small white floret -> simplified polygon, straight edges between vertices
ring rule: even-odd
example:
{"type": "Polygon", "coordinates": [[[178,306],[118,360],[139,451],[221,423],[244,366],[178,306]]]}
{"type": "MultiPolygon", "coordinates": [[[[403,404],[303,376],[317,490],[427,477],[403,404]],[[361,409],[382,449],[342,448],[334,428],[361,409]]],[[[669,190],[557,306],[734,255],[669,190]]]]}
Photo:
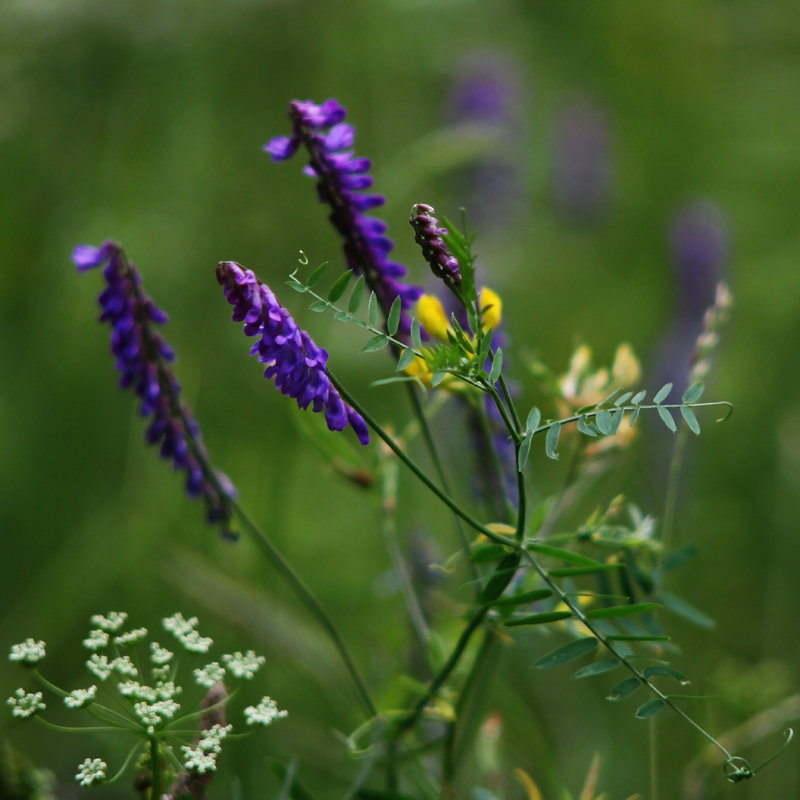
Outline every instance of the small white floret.
{"type": "Polygon", "coordinates": [[[245,708],[244,713],[246,721],[248,725],[261,725],[265,727],[271,724],[274,720],[284,718],[288,716],[288,711],[284,710],[279,710],[274,700],[269,697],[264,697],[258,705],[245,708]]]}
{"type": "Polygon", "coordinates": [[[96,758],[87,758],[78,766],[78,772],[75,776],[76,780],[83,786],[89,786],[104,780],[106,776],[107,764],[102,759],[96,758]]]}

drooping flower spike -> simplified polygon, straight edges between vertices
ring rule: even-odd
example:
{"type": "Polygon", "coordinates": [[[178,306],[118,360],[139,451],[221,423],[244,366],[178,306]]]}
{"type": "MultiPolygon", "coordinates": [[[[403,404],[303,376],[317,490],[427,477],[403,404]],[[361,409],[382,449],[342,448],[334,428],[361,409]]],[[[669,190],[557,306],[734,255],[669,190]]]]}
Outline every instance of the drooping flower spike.
{"type": "Polygon", "coordinates": [[[435,210],[432,206],[422,203],[413,205],[409,221],[415,232],[415,240],[422,249],[423,255],[428,262],[434,274],[442,279],[449,288],[458,290],[461,283],[461,275],[458,261],[450,251],[442,237],[448,233],[447,229],[439,226],[438,219],[434,216],[435,210]]]}
{"type": "Polygon", "coordinates": [[[140,401],[140,415],[152,418],[145,437],[149,444],[160,444],[160,456],[173,462],[174,469],[186,471],[186,491],[193,498],[202,497],[206,505],[208,522],[220,524],[224,536],[234,538],[229,526],[232,511],[229,501],[237,495],[227,476],[211,468],[208,456],[201,441],[199,428],[189,409],[180,399],[180,386],[169,364],[174,360],[174,352],[154,326],[165,323],[168,318],[142,290],[140,276],[134,264],[127,260],[121,246],[107,240],[100,248],[81,244],[74,249],[72,259],[80,272],[104,265],[104,276],[107,286],[97,299],[103,310],[99,320],[111,325],[111,350],[116,359],[120,388],[132,388],[140,401]]]}
{"type": "Polygon", "coordinates": [[[405,266],[388,258],[394,243],[385,236],[386,225],[382,220],[367,216],[365,212],[385,204],[384,196],[364,193],[372,185],[373,179],[368,173],[372,162],[367,158],[353,156],[354,127],[343,122],[347,112],[334,98],[319,105],[306,101],[292,101],[289,110],[292,127],[291,137],[275,137],[263,148],[276,161],[286,160],[295,155],[301,144],[308,150],[310,161],[304,172],[317,179],[319,199],[331,208],[330,220],[344,240],[344,252],[347,265],[356,275],[364,275],[367,286],[376,294],[384,313],[388,312],[397,296],[401,297],[402,311],[398,333],[400,339],[407,340],[411,324],[408,312],[421,293],[421,288],[403,283],[406,272],[405,266]]]}
{"type": "Polygon", "coordinates": [[[370,443],[367,426],[360,414],[343,400],[329,378],[326,367],[328,353],[316,345],[306,331],[301,330],[288,311],[280,304],[269,286],[261,282],[253,272],[234,262],[220,262],[217,268],[217,278],[229,303],[234,306],[233,321],[244,321],[244,335],[260,338],[251,348],[251,355],[257,355],[259,361],[266,364],[265,377],[274,380],[276,386],[283,395],[295,398],[299,407],[304,410],[310,406],[314,412],[324,412],[329,430],[340,431],[350,424],[362,445],[370,443]]]}

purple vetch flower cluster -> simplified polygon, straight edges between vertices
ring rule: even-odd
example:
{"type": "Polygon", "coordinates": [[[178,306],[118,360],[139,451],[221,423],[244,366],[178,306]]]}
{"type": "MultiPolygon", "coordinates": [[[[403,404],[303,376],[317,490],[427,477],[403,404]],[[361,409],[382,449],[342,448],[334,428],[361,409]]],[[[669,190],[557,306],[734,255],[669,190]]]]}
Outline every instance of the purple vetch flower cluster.
{"type": "Polygon", "coordinates": [[[244,321],[244,335],[261,337],[251,348],[251,355],[258,355],[258,360],[266,364],[265,377],[274,380],[276,386],[283,395],[295,398],[299,407],[304,410],[310,406],[315,413],[324,411],[328,429],[340,431],[350,424],[362,445],[370,443],[367,426],[360,414],[343,400],[331,381],[326,368],[328,353],[315,344],[307,332],[300,329],[288,311],[278,301],[269,286],[261,282],[253,272],[232,261],[219,263],[216,275],[229,303],[234,306],[233,321],[244,321]]]}
{"type": "Polygon", "coordinates": [[[275,137],[263,148],[276,161],[286,160],[295,155],[302,144],[307,150],[311,159],[304,172],[317,179],[319,198],[331,208],[330,220],[344,240],[344,252],[348,267],[358,275],[364,275],[367,286],[376,294],[384,313],[388,313],[396,297],[400,295],[403,311],[398,332],[401,339],[408,336],[411,324],[408,312],[422,292],[422,288],[402,283],[407,270],[403,265],[388,258],[394,243],[385,236],[386,225],[382,220],[367,216],[365,212],[385,204],[384,196],[362,193],[372,185],[373,179],[368,173],[372,162],[366,157],[355,157],[352,150],[355,130],[352,125],[343,123],[347,112],[334,98],[319,105],[306,101],[292,101],[289,110],[292,127],[291,137],[275,137]]]}
{"type": "Polygon", "coordinates": [[[97,299],[103,310],[99,321],[108,322],[112,328],[111,350],[116,359],[120,388],[131,388],[140,400],[140,415],[152,418],[146,433],[147,443],[160,445],[160,456],[173,462],[174,469],[186,471],[186,490],[192,498],[202,497],[206,504],[208,522],[220,524],[224,536],[234,538],[229,526],[232,511],[229,502],[237,493],[225,475],[212,469],[206,452],[201,442],[199,428],[187,406],[180,401],[180,386],[168,364],[174,360],[174,352],[153,325],[165,323],[168,318],[142,290],[140,276],[134,264],[127,260],[121,247],[107,240],[100,248],[81,244],[74,249],[72,259],[80,272],[103,265],[106,288],[97,299]]]}
{"type": "Polygon", "coordinates": [[[452,254],[442,237],[448,234],[448,229],[439,226],[438,219],[434,216],[435,210],[431,205],[420,203],[413,205],[409,221],[415,232],[415,240],[422,249],[423,255],[436,276],[441,278],[450,289],[457,289],[461,283],[461,275],[458,261],[452,254]]]}

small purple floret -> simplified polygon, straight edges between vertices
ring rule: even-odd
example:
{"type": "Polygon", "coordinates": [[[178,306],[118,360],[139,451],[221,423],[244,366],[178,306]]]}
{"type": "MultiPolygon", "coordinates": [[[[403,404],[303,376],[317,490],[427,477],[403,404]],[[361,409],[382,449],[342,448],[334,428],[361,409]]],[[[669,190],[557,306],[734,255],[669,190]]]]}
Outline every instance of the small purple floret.
{"type": "Polygon", "coordinates": [[[276,162],[293,157],[301,144],[308,150],[310,161],[304,172],[317,180],[318,198],[331,208],[330,220],[344,240],[344,252],[348,267],[358,275],[364,275],[367,286],[375,293],[384,312],[388,313],[396,297],[401,297],[402,311],[398,333],[399,338],[408,338],[411,322],[408,313],[422,292],[422,288],[402,283],[406,273],[406,266],[388,259],[393,243],[384,234],[387,226],[380,220],[365,216],[365,212],[384,204],[384,197],[376,194],[363,194],[374,182],[368,172],[372,162],[367,158],[354,156],[352,150],[355,134],[353,126],[343,123],[347,112],[334,98],[319,105],[306,101],[291,101],[289,112],[293,130],[290,137],[275,137],[264,148],[276,162]]]}
{"type": "Polygon", "coordinates": [[[180,401],[180,387],[168,363],[174,360],[174,352],[152,325],[166,323],[167,317],[142,290],[139,273],[117,244],[108,241],[98,248],[81,244],[73,250],[72,259],[79,271],[104,266],[105,289],[97,299],[103,311],[99,319],[111,325],[111,348],[120,375],[119,384],[122,388],[132,388],[140,401],[140,415],[152,418],[145,434],[147,443],[160,446],[160,456],[173,462],[174,469],[186,471],[186,491],[192,497],[202,497],[206,504],[208,521],[220,524],[224,536],[234,538],[229,526],[231,515],[230,500],[236,496],[235,489],[227,477],[211,468],[207,454],[200,440],[200,431],[187,406],[180,401]]]}
{"type": "Polygon", "coordinates": [[[326,369],[328,353],[316,345],[306,331],[300,329],[288,311],[280,304],[269,286],[261,282],[253,272],[234,262],[220,262],[217,268],[217,277],[229,303],[233,306],[233,321],[245,322],[244,331],[248,337],[258,337],[250,352],[266,365],[265,377],[274,380],[276,386],[283,395],[295,398],[300,409],[311,407],[314,412],[324,412],[328,428],[333,431],[340,431],[350,424],[362,445],[370,443],[367,426],[360,414],[343,400],[332,383],[326,369]]]}

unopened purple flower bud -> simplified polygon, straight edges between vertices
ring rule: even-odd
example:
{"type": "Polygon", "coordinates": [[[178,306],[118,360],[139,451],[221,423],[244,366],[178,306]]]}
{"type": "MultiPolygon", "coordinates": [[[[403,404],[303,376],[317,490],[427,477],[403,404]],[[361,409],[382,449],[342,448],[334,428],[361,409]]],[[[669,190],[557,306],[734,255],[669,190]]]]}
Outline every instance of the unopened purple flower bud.
{"type": "Polygon", "coordinates": [[[172,462],[175,469],[186,472],[186,490],[191,497],[202,497],[206,504],[208,521],[220,524],[224,535],[232,537],[229,525],[231,515],[230,500],[236,496],[236,491],[226,476],[213,470],[201,441],[199,428],[189,409],[180,399],[180,387],[169,364],[174,358],[174,353],[153,325],[167,322],[167,317],[142,290],[140,276],[134,264],[126,259],[122,249],[114,242],[106,242],[99,248],[81,244],[74,249],[72,259],[80,271],[103,266],[106,286],[98,301],[102,309],[100,320],[112,325],[111,347],[120,376],[119,383],[122,388],[132,388],[140,401],[140,415],[151,418],[145,437],[148,443],[160,446],[160,455],[172,462]]]}
{"type": "Polygon", "coordinates": [[[413,205],[409,221],[415,232],[415,241],[420,245],[424,256],[436,276],[442,278],[449,288],[458,288],[462,282],[458,260],[451,253],[443,238],[449,231],[443,227],[439,227],[438,219],[434,216],[435,210],[432,206],[420,203],[413,205]]]}
{"type": "Polygon", "coordinates": [[[310,161],[304,172],[317,180],[319,200],[331,207],[330,220],[343,239],[346,263],[355,274],[364,276],[367,285],[375,294],[384,312],[388,312],[397,296],[401,297],[402,311],[398,333],[401,338],[408,338],[411,323],[408,312],[422,292],[420,287],[404,284],[401,279],[406,275],[406,269],[402,264],[389,260],[388,256],[393,247],[392,241],[385,236],[386,224],[378,219],[365,216],[365,212],[384,204],[385,200],[381,195],[363,193],[374,181],[368,173],[372,162],[367,158],[353,156],[352,149],[355,133],[353,126],[343,123],[347,112],[334,98],[319,105],[306,101],[291,101],[289,112],[293,130],[290,137],[275,137],[264,148],[276,162],[291,158],[302,144],[308,150],[310,161]]]}
{"type": "Polygon", "coordinates": [[[261,282],[253,272],[232,261],[219,263],[216,275],[229,303],[234,306],[233,321],[243,321],[245,335],[259,339],[252,347],[250,352],[266,365],[265,377],[274,380],[276,386],[283,395],[295,398],[300,409],[311,407],[314,412],[324,412],[328,429],[338,431],[350,424],[362,445],[370,443],[367,426],[360,414],[343,400],[332,383],[326,368],[328,353],[316,345],[306,331],[301,330],[288,311],[280,304],[269,286],[261,282]]]}

